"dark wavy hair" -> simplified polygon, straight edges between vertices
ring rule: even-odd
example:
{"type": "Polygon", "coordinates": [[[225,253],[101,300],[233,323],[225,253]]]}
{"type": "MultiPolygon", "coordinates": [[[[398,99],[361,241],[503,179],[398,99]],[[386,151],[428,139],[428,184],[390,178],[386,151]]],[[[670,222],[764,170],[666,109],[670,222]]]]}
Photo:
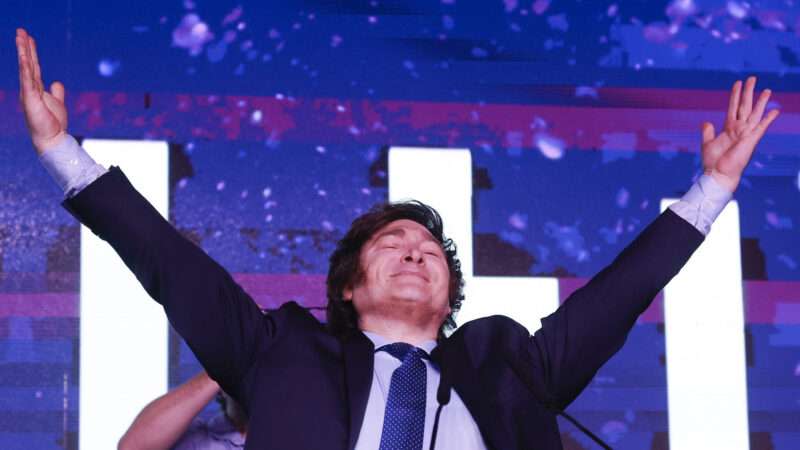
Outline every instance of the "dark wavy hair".
{"type": "Polygon", "coordinates": [[[330,258],[330,264],[326,282],[327,288],[327,326],[334,335],[344,337],[353,331],[358,330],[358,314],[352,302],[343,300],[343,292],[345,288],[355,286],[365,274],[360,266],[360,254],[363,246],[377,231],[392,222],[404,219],[412,220],[426,228],[441,246],[449,269],[449,279],[448,300],[451,311],[440,327],[438,335],[439,339],[444,338],[445,332],[455,328],[454,316],[460,308],[464,298],[463,291],[464,282],[460,262],[457,257],[455,243],[444,236],[442,218],[435,209],[419,201],[409,201],[397,203],[385,203],[376,205],[367,212],[354,220],[346,234],[338,243],[330,258]]]}

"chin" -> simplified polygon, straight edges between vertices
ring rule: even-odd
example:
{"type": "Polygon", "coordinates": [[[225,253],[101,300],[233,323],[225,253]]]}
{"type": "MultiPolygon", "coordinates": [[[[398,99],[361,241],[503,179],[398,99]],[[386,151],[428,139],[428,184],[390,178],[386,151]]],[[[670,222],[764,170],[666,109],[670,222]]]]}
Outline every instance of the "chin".
{"type": "Polygon", "coordinates": [[[425,286],[419,283],[411,282],[405,283],[397,283],[387,290],[392,298],[409,300],[412,301],[422,301],[433,298],[432,297],[430,290],[425,286]]]}
{"type": "Polygon", "coordinates": [[[409,303],[428,303],[431,301],[430,296],[422,295],[418,293],[414,292],[401,292],[393,295],[392,298],[397,301],[409,303]]]}

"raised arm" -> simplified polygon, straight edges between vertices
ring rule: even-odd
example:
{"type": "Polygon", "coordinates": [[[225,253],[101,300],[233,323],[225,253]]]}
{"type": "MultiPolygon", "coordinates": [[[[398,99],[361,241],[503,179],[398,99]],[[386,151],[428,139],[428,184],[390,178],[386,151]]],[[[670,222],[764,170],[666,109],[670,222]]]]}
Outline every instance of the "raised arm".
{"type": "Polygon", "coordinates": [[[20,80],[20,99],[32,141],[42,161],[68,195],[64,205],[78,220],[111,245],[153,299],[163,306],[172,325],[185,340],[211,377],[247,408],[245,378],[258,353],[268,346],[277,331],[275,316],[265,317],[252,299],[232,278],[229,273],[199,248],[179,234],[131,185],[118,168],[94,170],[98,166],[67,132],[67,113],[64,103],[64,87],[59,83],[53,83],[50,92],[44,90],[34,39],[20,28],[16,35],[20,80]]]}
{"type": "Polygon", "coordinates": [[[215,396],[219,391],[219,385],[209,378],[205,372],[201,372],[190,380],[164,395],[152,401],[139,413],[134,421],[120,440],[118,446],[119,450],[166,450],[173,447],[187,430],[192,421],[215,396]]]}
{"type": "Polygon", "coordinates": [[[713,220],[722,210],[736,188],[758,142],[779,112],[773,111],[763,116],[771,91],[764,91],[753,106],[755,78],[751,76],[746,83],[736,82],[733,87],[723,132],[716,136],[710,123],[702,124],[702,154],[704,175],[681,201],[674,205],[651,224],[609,265],[568,298],[555,313],[543,319],[541,329],[535,333],[528,347],[532,366],[521,369],[530,373],[533,384],[539,383],[539,392],[545,392],[549,402],[559,408],[564,408],[581,392],[597,371],[624,343],[628,333],[638,317],[650,304],[655,296],[679,271],[701,243],[713,220]]]}

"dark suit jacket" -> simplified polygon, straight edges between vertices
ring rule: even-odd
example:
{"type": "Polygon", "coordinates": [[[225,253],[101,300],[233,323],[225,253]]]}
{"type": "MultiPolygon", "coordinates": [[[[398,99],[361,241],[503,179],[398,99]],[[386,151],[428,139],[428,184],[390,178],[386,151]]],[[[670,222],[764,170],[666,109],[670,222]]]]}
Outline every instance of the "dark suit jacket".
{"type": "MultiPolygon", "coordinates": [[[[373,372],[373,345],[360,331],[343,338],[336,337],[304,309],[292,302],[266,315],[222,267],[177,232],[132,188],[120,169],[114,168],[65,203],[67,209],[101,238],[110,243],[153,298],[162,304],[174,328],[183,336],[211,377],[244,406],[251,416],[247,449],[353,449],[363,420],[373,372]]],[[[542,327],[532,336],[520,325],[507,317],[495,316],[466,323],[436,348],[432,356],[474,417],[489,449],[562,449],[554,409],[564,408],[581,392],[601,366],[622,346],[629,330],[654,297],[679,270],[702,241],[702,233],[669,210],[650,225],[615,261],[569,298],[557,311],[543,320],[542,327]]]]}

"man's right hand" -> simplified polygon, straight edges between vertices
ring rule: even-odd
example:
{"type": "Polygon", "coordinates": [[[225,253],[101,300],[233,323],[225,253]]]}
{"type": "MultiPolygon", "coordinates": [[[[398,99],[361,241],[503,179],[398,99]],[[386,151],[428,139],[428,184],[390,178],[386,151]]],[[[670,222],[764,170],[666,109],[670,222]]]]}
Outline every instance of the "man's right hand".
{"type": "Polygon", "coordinates": [[[65,94],[65,89],[62,83],[58,82],[51,83],[49,92],[45,90],[42,81],[40,68],[34,39],[23,29],[16,29],[16,44],[18,56],[20,85],[20,99],[33,145],[39,154],[57,145],[66,137],[67,119],[67,113],[64,102],[65,94]]]}

